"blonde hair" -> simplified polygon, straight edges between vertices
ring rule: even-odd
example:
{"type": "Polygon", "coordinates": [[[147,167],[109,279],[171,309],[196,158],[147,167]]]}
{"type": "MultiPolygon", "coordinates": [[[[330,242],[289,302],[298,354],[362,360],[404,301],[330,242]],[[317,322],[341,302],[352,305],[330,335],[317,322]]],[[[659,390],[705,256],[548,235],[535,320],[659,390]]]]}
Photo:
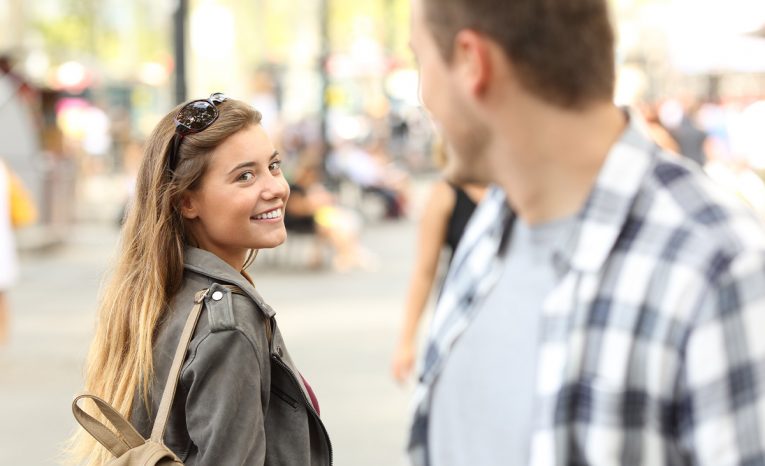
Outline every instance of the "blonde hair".
{"type": "MultiPolygon", "coordinates": [[[[85,390],[103,398],[128,419],[137,393],[148,409],[150,384],[153,377],[153,345],[157,330],[172,298],[182,285],[185,244],[195,244],[184,226],[179,207],[183,193],[198,187],[209,163],[210,153],[231,135],[251,125],[260,123],[261,114],[245,103],[230,99],[218,105],[220,116],[210,127],[198,133],[185,136],[176,155],[176,168],[172,173],[167,166],[175,128],[173,117],[182,106],[176,107],[158,123],[147,142],[144,158],[139,169],[134,203],[127,216],[114,269],[104,287],[98,308],[96,326],[85,369],[85,390]]],[[[65,459],[71,464],[102,465],[113,457],[84,430],[79,429],[70,440],[65,459]]]]}

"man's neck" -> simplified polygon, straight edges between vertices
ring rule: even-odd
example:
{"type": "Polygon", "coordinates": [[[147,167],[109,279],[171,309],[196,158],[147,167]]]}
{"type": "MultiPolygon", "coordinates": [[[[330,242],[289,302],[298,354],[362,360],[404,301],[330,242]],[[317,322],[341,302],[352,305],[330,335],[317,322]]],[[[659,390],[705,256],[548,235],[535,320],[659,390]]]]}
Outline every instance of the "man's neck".
{"type": "Polygon", "coordinates": [[[494,129],[499,136],[494,139],[490,152],[492,170],[496,175],[493,180],[505,190],[511,205],[519,217],[529,224],[538,224],[573,215],[581,210],[594,184],[607,155],[626,127],[627,119],[623,112],[613,105],[605,103],[592,106],[580,111],[565,111],[544,105],[535,105],[523,111],[515,111],[498,117],[495,121],[500,122],[494,129]]]}

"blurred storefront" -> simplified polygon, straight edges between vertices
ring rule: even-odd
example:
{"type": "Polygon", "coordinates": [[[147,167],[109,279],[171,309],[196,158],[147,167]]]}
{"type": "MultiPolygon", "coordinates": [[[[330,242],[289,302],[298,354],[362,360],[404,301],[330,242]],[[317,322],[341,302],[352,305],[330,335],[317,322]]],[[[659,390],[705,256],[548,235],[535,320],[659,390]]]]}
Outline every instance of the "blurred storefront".
{"type": "MultiPolygon", "coordinates": [[[[290,126],[299,125],[306,146],[325,141],[335,145],[339,140],[376,137],[383,133],[389,138],[391,130],[390,114],[404,115],[419,107],[415,67],[408,46],[408,0],[380,0],[365,2],[346,0],[263,0],[246,3],[230,0],[197,0],[189,3],[189,95],[203,95],[217,89],[248,99],[264,114],[264,123],[273,135],[291,131],[290,126]],[[215,34],[205,34],[212,22],[217,25],[215,34]]],[[[313,147],[311,156],[320,158],[324,148],[313,147]]]]}
{"type": "Polygon", "coordinates": [[[32,242],[54,243],[65,237],[68,224],[84,215],[80,208],[84,197],[108,201],[124,195],[124,189],[119,181],[101,184],[108,188],[92,195],[91,179],[122,173],[125,149],[132,141],[142,138],[158,117],[172,102],[167,94],[172,68],[164,18],[169,10],[168,2],[69,1],[43,0],[32,2],[7,0],[0,3],[0,54],[11,63],[10,72],[14,79],[23,82],[27,91],[24,97],[13,84],[7,106],[2,110],[19,125],[27,128],[23,133],[14,132],[14,144],[3,134],[2,154],[20,174],[35,196],[40,212],[39,224],[20,234],[21,243],[32,237],[32,242]],[[28,141],[20,148],[19,139],[28,141]]]}
{"type": "MultiPolygon", "coordinates": [[[[217,90],[262,104],[267,125],[269,117],[287,122],[310,118],[320,118],[333,111],[380,116],[387,110],[386,79],[390,72],[414,68],[408,51],[406,31],[408,6],[407,0],[379,0],[368,2],[345,0],[188,0],[185,37],[187,96],[203,96],[217,90]]],[[[19,68],[38,88],[54,90],[65,98],[81,98],[103,110],[110,120],[127,118],[132,136],[145,136],[161,114],[174,103],[173,16],[181,0],[39,0],[32,2],[0,0],[0,53],[11,52],[19,62],[19,68]]],[[[122,165],[117,151],[107,154],[105,166],[118,170],[122,165]]]]}

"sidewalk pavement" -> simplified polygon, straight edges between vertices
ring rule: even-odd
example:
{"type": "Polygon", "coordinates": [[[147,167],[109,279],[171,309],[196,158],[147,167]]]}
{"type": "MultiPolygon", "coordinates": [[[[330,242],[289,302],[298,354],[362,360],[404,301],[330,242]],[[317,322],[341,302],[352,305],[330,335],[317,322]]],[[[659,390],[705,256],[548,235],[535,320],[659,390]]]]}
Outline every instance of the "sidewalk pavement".
{"type": "MultiPolygon", "coordinates": [[[[294,359],[317,393],[322,409],[322,416],[332,438],[337,466],[397,466],[405,464],[403,453],[408,417],[408,404],[411,387],[399,388],[389,377],[389,360],[400,319],[415,240],[416,221],[411,220],[371,225],[365,233],[364,244],[381,258],[376,270],[341,274],[330,271],[281,270],[255,265],[253,275],[259,290],[277,312],[277,318],[294,359]]],[[[92,332],[98,291],[118,239],[118,232],[112,221],[75,225],[62,246],[22,253],[22,280],[10,294],[12,310],[12,341],[0,352],[0,465],[27,466],[46,466],[60,463],[56,456],[75,425],[70,409],[71,398],[81,387],[83,361],[92,332]]]]}

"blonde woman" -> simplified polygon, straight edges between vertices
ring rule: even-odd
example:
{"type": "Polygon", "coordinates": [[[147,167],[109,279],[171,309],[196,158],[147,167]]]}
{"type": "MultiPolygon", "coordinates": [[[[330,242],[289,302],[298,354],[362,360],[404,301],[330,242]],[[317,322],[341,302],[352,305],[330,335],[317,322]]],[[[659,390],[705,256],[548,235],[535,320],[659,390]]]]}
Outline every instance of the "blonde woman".
{"type": "MultiPolygon", "coordinates": [[[[127,217],[116,268],[104,291],[86,373],[86,390],[104,399],[128,417],[143,436],[149,435],[174,352],[197,291],[211,289],[187,353],[164,438],[165,443],[187,465],[331,465],[331,444],[319,415],[318,400],[288,354],[271,309],[256,290],[245,269],[257,249],[278,247],[287,238],[282,217],[290,190],[280,170],[281,159],[260,124],[260,114],[245,103],[215,93],[210,98],[193,101],[173,110],[161,120],[147,142],[145,156],[138,174],[135,201],[127,217]],[[242,293],[233,293],[224,285],[236,285],[242,293]]],[[[100,466],[111,456],[81,431],[74,439],[74,460],[100,466]]]]}

